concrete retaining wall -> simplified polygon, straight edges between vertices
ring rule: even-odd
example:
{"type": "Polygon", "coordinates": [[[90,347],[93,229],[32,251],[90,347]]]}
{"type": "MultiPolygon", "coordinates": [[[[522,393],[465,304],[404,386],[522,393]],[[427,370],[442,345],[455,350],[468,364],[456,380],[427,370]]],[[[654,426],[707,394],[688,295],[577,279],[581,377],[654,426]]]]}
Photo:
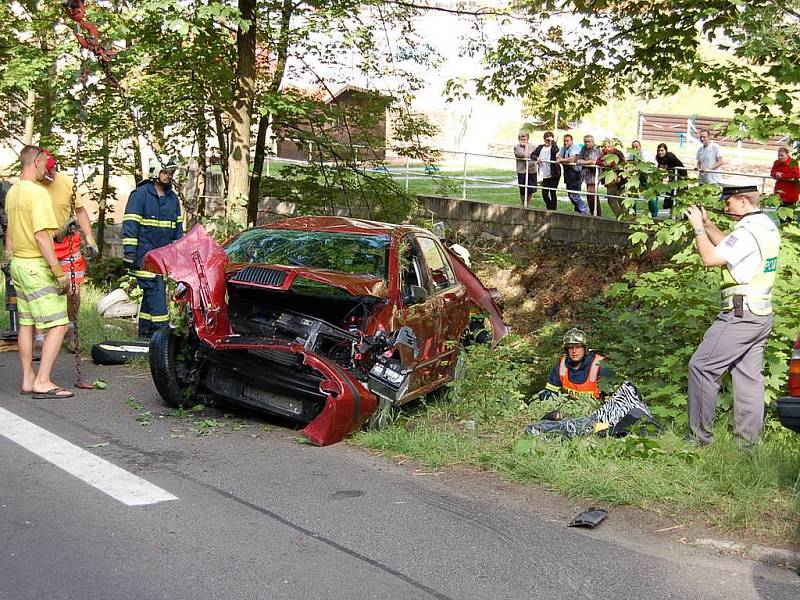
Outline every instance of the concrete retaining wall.
{"type": "Polygon", "coordinates": [[[606,245],[626,245],[629,232],[628,224],[613,219],[535,209],[529,209],[513,206],[435,196],[418,196],[419,203],[427,213],[444,222],[461,234],[475,236],[486,233],[506,239],[522,239],[534,241],[545,239],[606,245]]]}
{"type": "MultiPolygon", "coordinates": [[[[544,239],[605,245],[625,245],[629,234],[628,225],[610,218],[602,218],[583,215],[517,207],[513,206],[435,196],[417,196],[423,213],[444,222],[456,231],[464,235],[479,236],[484,233],[506,239],[521,239],[536,241],[544,239]]],[[[292,203],[266,199],[260,203],[258,223],[262,224],[295,214],[296,206],[292,203]]]]}

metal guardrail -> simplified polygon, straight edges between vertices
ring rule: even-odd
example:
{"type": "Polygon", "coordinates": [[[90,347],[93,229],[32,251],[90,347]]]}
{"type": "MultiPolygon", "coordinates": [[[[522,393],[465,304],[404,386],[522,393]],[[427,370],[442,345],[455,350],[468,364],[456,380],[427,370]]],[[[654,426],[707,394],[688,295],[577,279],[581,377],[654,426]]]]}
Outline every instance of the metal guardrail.
{"type": "MultiPolygon", "coordinates": [[[[503,170],[507,167],[510,175],[516,176],[516,158],[512,156],[449,150],[438,150],[441,154],[455,157],[451,164],[460,164],[460,173],[456,174],[454,170],[434,169],[412,165],[411,159],[407,157],[404,165],[369,170],[388,174],[395,179],[403,181],[405,190],[409,190],[411,181],[437,179],[452,182],[460,188],[462,200],[468,198],[468,190],[487,189],[520,189],[516,179],[509,179],[504,175],[498,175],[498,180],[485,176],[469,176],[470,168],[480,167],[487,168],[487,162],[493,162],[496,169],[503,170]]],[[[568,204],[564,196],[569,192],[578,193],[585,199],[589,195],[607,199],[630,200],[634,202],[634,208],[638,213],[640,205],[646,202],[641,196],[622,194],[618,195],[608,194],[601,176],[604,166],[582,166],[595,169],[596,192],[589,194],[585,189],[577,190],[568,190],[564,187],[531,186],[523,185],[523,189],[536,191],[551,190],[561,194],[559,201],[568,204]]],[[[710,170],[706,172],[733,179],[752,181],[765,194],[768,180],[773,180],[772,176],[732,171],[710,170]]],[[[284,163],[303,164],[307,161],[266,157],[265,172],[270,175],[270,161],[284,163]]],[[[532,170],[537,164],[536,160],[527,159],[527,167],[532,170]]],[[[698,174],[700,171],[696,168],[686,166],[686,172],[698,174]]],[[[557,161],[542,159],[542,162],[556,164],[557,161]]]]}

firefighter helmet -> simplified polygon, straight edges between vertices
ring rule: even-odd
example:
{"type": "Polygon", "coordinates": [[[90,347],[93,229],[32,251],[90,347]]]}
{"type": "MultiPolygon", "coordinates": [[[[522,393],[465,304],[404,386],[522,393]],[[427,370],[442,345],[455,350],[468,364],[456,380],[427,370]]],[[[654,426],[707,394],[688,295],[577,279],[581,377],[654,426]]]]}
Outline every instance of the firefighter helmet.
{"type": "Polygon", "coordinates": [[[588,337],[583,330],[576,328],[572,328],[566,332],[563,338],[563,347],[566,348],[577,346],[583,346],[584,348],[588,348],[588,337]]]}

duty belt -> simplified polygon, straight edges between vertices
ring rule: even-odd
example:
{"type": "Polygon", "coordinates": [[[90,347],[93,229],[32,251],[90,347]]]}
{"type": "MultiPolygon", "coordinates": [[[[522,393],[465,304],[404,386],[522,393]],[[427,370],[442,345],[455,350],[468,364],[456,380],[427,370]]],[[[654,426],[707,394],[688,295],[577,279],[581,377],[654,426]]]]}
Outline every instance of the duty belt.
{"type": "Polygon", "coordinates": [[[734,306],[734,296],[742,296],[746,304],[749,309],[764,310],[771,309],[772,305],[771,300],[771,288],[759,288],[753,287],[748,284],[742,284],[725,288],[721,290],[722,306],[722,310],[731,310],[734,306]],[[753,297],[761,297],[762,299],[757,300],[753,297]]]}

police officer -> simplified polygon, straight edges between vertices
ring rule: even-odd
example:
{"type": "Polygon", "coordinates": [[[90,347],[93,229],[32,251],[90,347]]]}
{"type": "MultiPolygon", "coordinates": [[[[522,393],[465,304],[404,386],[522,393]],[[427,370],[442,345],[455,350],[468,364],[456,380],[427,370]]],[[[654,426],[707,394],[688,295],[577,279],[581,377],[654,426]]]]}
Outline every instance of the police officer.
{"type": "Polygon", "coordinates": [[[585,332],[577,328],[571,328],[563,337],[564,354],[559,361],[552,369],[545,387],[538,395],[539,400],[543,400],[562,392],[574,398],[592,398],[599,401],[601,397],[600,381],[608,379],[613,375],[607,365],[605,357],[593,350],[588,350],[588,338],[585,332]]]}
{"type": "Polygon", "coordinates": [[[733,188],[724,193],[726,214],[737,222],[732,232],[726,235],[713,224],[702,207],[691,206],[684,212],[694,229],[697,251],[704,265],[722,267],[721,310],[689,362],[688,400],[687,405],[691,441],[707,444],[712,441],[719,379],[727,371],[731,372],[734,394],[735,434],[746,447],[758,442],[763,429],[765,389],[762,376],[764,344],[772,328],[771,290],[775,280],[780,241],[778,228],[760,209],[759,193],[733,188]]]}
{"type": "Polygon", "coordinates": [[[139,316],[139,337],[149,338],[155,330],[168,325],[168,317],[165,288],[163,278],[159,275],[141,270],[143,258],[148,251],[167,245],[181,237],[183,230],[179,200],[172,188],[174,172],[178,167],[176,160],[170,159],[160,164],[152,164],[150,170],[151,179],[143,180],[131,194],[127,203],[123,220],[123,259],[132,275],[136,276],[139,287],[144,291],[139,316]]]}

